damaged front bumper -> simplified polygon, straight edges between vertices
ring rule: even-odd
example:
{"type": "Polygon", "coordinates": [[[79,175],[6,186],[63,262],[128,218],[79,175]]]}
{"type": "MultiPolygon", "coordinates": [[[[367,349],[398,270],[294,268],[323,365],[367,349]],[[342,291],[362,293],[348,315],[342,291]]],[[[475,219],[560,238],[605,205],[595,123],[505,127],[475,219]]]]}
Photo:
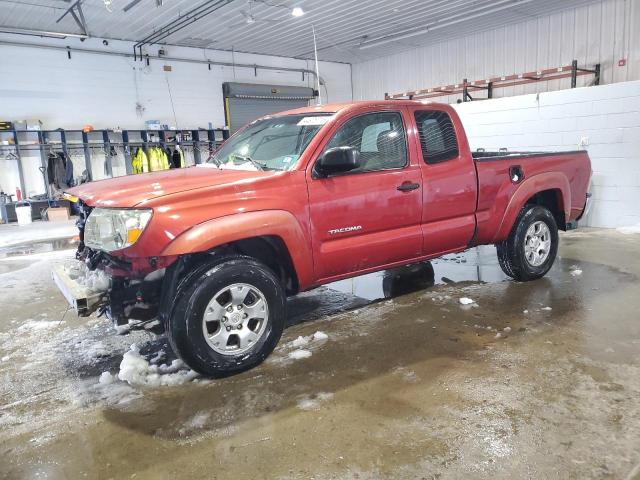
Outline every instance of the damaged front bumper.
{"type": "Polygon", "coordinates": [[[55,283],[71,307],[76,311],[79,316],[85,317],[90,315],[106,302],[111,285],[111,281],[108,276],[102,272],[97,273],[89,271],[84,263],[80,261],[75,260],[63,265],[55,266],[52,271],[52,277],[55,283]]]}

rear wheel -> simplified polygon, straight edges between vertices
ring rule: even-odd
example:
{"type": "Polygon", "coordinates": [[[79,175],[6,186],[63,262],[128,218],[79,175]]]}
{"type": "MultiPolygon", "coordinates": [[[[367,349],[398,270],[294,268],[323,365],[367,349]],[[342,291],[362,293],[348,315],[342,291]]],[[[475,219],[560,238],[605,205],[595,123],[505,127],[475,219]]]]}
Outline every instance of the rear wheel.
{"type": "Polygon", "coordinates": [[[500,244],[496,245],[497,253],[500,265],[506,275],[519,281],[527,281],[540,278],[546,274],[554,263],[558,247],[558,229],[554,216],[547,208],[536,205],[525,205],[515,222],[508,238],[500,244]]]}
{"type": "Polygon", "coordinates": [[[242,256],[231,256],[219,259],[190,279],[190,283],[182,292],[169,322],[167,333],[172,347],[180,358],[195,371],[208,376],[221,377],[241,372],[259,364],[273,351],[283,331],[285,318],[285,294],[280,282],[270,269],[258,261],[242,256]]]}

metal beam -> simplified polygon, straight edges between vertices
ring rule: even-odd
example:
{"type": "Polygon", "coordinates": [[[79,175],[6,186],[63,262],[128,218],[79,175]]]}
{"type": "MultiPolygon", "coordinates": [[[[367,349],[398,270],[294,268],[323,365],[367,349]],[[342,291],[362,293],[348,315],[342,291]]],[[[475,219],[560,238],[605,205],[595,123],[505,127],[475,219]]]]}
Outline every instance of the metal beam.
{"type": "Polygon", "coordinates": [[[83,13],[81,4],[83,0],[78,0],[70,6],[55,22],[58,23],[68,14],[70,14],[79,27],[83,35],[89,36],[86,21],[83,13]]]}

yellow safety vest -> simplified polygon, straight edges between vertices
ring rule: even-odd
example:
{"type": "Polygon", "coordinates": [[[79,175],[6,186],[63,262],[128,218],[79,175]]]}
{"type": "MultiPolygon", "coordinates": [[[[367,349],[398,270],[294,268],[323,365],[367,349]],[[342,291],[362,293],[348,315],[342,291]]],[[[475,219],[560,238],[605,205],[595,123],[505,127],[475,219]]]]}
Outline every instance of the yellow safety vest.
{"type": "Polygon", "coordinates": [[[134,174],[141,173],[149,171],[149,165],[147,156],[143,149],[139,148],[132,159],[132,171],[134,174]]]}

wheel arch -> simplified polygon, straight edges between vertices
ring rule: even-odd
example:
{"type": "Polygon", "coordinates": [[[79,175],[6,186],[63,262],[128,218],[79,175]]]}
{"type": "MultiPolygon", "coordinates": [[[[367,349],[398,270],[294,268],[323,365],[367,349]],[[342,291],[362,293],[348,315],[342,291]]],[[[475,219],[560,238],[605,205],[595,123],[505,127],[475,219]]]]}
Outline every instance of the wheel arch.
{"type": "Polygon", "coordinates": [[[311,283],[313,272],[313,262],[309,246],[310,242],[296,218],[289,212],[277,210],[260,211],[236,214],[209,220],[193,227],[173,240],[161,255],[194,256],[205,255],[220,252],[232,252],[252,257],[264,263],[284,280],[284,285],[288,292],[297,292],[301,286],[311,283]]]}
{"type": "Polygon", "coordinates": [[[531,177],[525,180],[513,194],[508,204],[499,227],[492,243],[498,243],[506,239],[514,225],[519,213],[525,205],[531,204],[544,206],[552,212],[560,230],[566,230],[566,218],[569,218],[571,207],[570,183],[565,175],[560,172],[548,172],[531,177]]]}

